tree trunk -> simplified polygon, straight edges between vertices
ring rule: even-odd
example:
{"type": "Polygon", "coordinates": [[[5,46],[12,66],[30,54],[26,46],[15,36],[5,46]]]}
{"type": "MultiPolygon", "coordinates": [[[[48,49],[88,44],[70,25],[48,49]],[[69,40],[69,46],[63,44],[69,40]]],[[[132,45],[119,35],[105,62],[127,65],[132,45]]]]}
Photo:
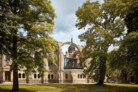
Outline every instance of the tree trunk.
{"type": "Polygon", "coordinates": [[[128,75],[127,71],[124,69],[121,71],[121,82],[124,83],[128,83],[127,79],[128,75]]]}
{"type": "Polygon", "coordinates": [[[104,78],[102,81],[102,79],[98,81],[97,85],[103,85],[104,83],[104,78]]]}
{"type": "Polygon", "coordinates": [[[26,83],[29,83],[29,74],[26,73],[26,83]]]}
{"type": "Polygon", "coordinates": [[[12,52],[13,56],[13,68],[12,66],[13,70],[13,86],[12,91],[19,91],[18,77],[18,69],[17,56],[17,30],[14,31],[13,42],[13,54],[12,52]]]}
{"type": "MultiPolygon", "coordinates": [[[[19,91],[18,76],[18,70],[13,70],[13,86],[12,91],[19,91]]],[[[17,67],[17,63],[16,63],[14,67],[17,67]]]]}
{"type": "Polygon", "coordinates": [[[97,85],[103,85],[104,84],[104,80],[106,72],[106,56],[103,55],[100,60],[102,61],[100,61],[99,72],[99,82],[98,80],[97,85]]]}

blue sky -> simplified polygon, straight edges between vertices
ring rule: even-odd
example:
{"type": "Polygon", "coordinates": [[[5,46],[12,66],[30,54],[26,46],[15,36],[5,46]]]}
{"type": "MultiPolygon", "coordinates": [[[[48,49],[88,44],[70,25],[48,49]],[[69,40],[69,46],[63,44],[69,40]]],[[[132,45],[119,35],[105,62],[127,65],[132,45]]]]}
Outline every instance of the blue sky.
{"type": "MultiPolygon", "coordinates": [[[[87,1],[88,0],[51,0],[52,2],[52,6],[54,7],[56,15],[57,15],[57,18],[53,21],[55,21],[54,34],[52,35],[54,38],[55,39],[58,41],[63,42],[67,42],[71,40],[71,35],[73,38],[73,42],[79,45],[83,45],[84,47],[85,43],[84,42],[80,42],[80,38],[79,40],[78,35],[79,35],[87,30],[81,29],[83,30],[78,30],[75,26],[77,19],[76,15],[75,14],[75,13],[79,6],[82,6],[83,3],[87,1]]],[[[63,52],[67,51],[68,47],[68,44],[67,46],[63,46],[62,51],[63,49],[63,52]]],[[[103,0],[89,0],[93,2],[98,1],[101,3],[103,3],[103,0]]],[[[112,45],[109,49],[109,50],[113,49],[112,45]]]]}

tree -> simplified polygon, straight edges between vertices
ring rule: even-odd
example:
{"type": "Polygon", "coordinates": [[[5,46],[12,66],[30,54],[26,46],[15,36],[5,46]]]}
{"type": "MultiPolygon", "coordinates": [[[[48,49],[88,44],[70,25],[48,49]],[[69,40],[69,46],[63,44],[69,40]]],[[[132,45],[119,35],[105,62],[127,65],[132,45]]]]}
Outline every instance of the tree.
{"type": "Polygon", "coordinates": [[[3,11],[7,10],[7,12],[3,12],[0,20],[0,34],[0,38],[2,42],[1,44],[0,42],[1,50],[2,54],[9,55],[12,59],[11,71],[12,69],[13,71],[13,86],[12,90],[14,91],[18,91],[19,90],[18,85],[18,70],[21,68],[25,67],[27,73],[34,71],[35,67],[38,70],[42,77],[45,71],[43,59],[44,57],[48,59],[50,61],[54,63],[54,56],[55,58],[53,51],[56,45],[54,40],[49,36],[53,31],[53,25],[54,25],[53,21],[55,17],[54,9],[51,5],[51,1],[49,0],[4,0],[0,2],[0,4],[4,10],[3,11]],[[35,54],[35,57],[32,56],[35,54]]]}
{"type": "MultiPolygon", "coordinates": [[[[124,19],[125,21],[125,23],[127,27],[127,33],[123,40],[122,39],[121,44],[119,50],[119,51],[123,53],[126,53],[127,57],[126,55],[126,61],[123,61],[125,62],[127,61],[129,63],[126,63],[126,66],[130,66],[128,67],[132,70],[128,71],[131,73],[132,76],[132,74],[136,76],[136,79],[138,79],[138,69],[137,65],[138,67],[138,61],[137,63],[138,57],[138,22],[137,24],[138,20],[137,16],[138,14],[138,8],[137,4],[138,6],[138,1],[129,1],[130,5],[128,8],[128,10],[124,19]]],[[[138,80],[136,80],[136,83],[138,83],[138,80]]]]}
{"type": "Polygon", "coordinates": [[[105,75],[106,75],[106,65],[108,49],[112,43],[113,44],[114,44],[118,42],[116,38],[120,38],[123,34],[122,34],[124,30],[125,26],[124,27],[124,22],[121,18],[117,17],[120,15],[121,8],[124,7],[120,5],[121,3],[121,1],[117,0],[105,0],[103,4],[101,4],[97,1],[98,2],[94,2],[86,1],[81,7],[80,6],[76,12],[76,16],[78,17],[78,21],[76,25],[79,28],[77,29],[87,28],[87,31],[79,36],[81,40],[86,42],[86,45],[84,49],[83,50],[83,57],[79,60],[81,60],[81,63],[87,59],[91,57],[90,66],[87,68],[86,73],[91,74],[95,73],[95,79],[97,80],[97,84],[103,84],[105,75]]]}
{"type": "MultiPolygon", "coordinates": [[[[138,26],[137,22],[138,20],[137,15],[138,9],[137,4],[138,6],[138,1],[133,0],[125,1],[122,0],[122,3],[127,7],[125,10],[125,7],[123,12],[121,12],[121,16],[125,22],[126,28],[127,26],[127,30],[126,34],[120,42],[120,46],[118,50],[114,50],[109,53],[108,60],[109,65],[110,69],[114,70],[112,71],[119,70],[121,71],[120,74],[121,79],[123,79],[122,83],[123,82],[127,82],[128,75],[132,75],[134,76],[135,74],[137,80],[138,77],[138,69],[137,65],[138,67],[138,61],[137,63],[138,57],[137,53],[138,51],[138,26]],[[121,66],[121,67],[118,66],[122,65],[121,66]]],[[[136,83],[138,83],[138,79],[137,81],[136,79],[136,83]]]]}

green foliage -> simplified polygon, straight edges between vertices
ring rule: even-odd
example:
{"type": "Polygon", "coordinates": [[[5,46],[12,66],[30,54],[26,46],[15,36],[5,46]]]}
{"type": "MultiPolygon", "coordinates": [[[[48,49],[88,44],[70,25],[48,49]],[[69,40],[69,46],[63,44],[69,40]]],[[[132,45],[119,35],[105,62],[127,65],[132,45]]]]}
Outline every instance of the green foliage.
{"type": "Polygon", "coordinates": [[[2,15],[0,17],[0,42],[1,40],[0,47],[0,54],[7,54],[7,55],[11,54],[12,50],[11,52],[12,48],[12,38],[13,34],[12,30],[16,30],[15,29],[19,27],[17,26],[13,26],[15,20],[19,20],[20,18],[19,17],[12,14],[6,13],[1,13],[2,15]]]}
{"type": "MultiPolygon", "coordinates": [[[[22,1],[14,2],[14,1],[9,3],[7,2],[9,6],[8,7],[7,9],[12,12],[4,13],[4,14],[1,19],[2,21],[0,22],[3,29],[0,30],[0,32],[3,32],[3,35],[1,35],[1,39],[5,39],[3,38],[8,36],[8,35],[11,36],[11,39],[12,40],[13,35],[15,35],[17,38],[18,47],[17,48],[18,57],[20,57],[20,55],[24,57],[33,57],[31,56],[35,50],[39,50],[39,52],[43,54],[43,56],[47,58],[51,61],[53,61],[54,56],[53,51],[56,45],[54,40],[50,37],[49,36],[53,31],[53,20],[55,16],[54,11],[54,10],[50,4],[51,3],[50,0],[25,0],[27,1],[22,1]],[[16,35],[12,33],[13,30],[17,30],[17,35],[16,35]],[[13,8],[18,8],[15,10],[10,9],[10,7],[13,8]],[[11,14],[14,14],[14,10],[17,14],[13,15],[11,14]],[[12,17],[10,16],[8,15],[12,15],[12,17]],[[16,4],[17,6],[13,5],[16,4]],[[24,53],[25,55],[25,56],[23,55],[24,53]],[[6,17],[7,16],[9,17],[6,17]],[[4,25],[6,26],[3,26],[4,25]]],[[[8,37],[7,41],[11,40],[10,39],[9,37],[8,37]]],[[[23,63],[21,61],[17,61],[20,62],[19,64],[23,63]]],[[[12,52],[12,50],[10,54],[14,53],[12,52]]],[[[28,61],[26,60],[24,61],[27,61],[28,64],[28,61]]],[[[11,44],[13,43],[12,41],[11,44]]],[[[4,44],[3,42],[2,44],[4,44]]],[[[26,64],[22,64],[24,65],[26,64]]]]}
{"type": "Polygon", "coordinates": [[[102,4],[99,4],[99,2],[92,2],[88,1],[85,3],[80,7],[78,9],[76,12],[76,16],[78,17],[78,22],[76,25],[79,29],[86,28],[88,28],[87,31],[79,36],[81,40],[86,42],[87,43],[84,49],[83,48],[83,53],[84,57],[80,59],[82,64],[86,59],[91,58],[90,65],[85,72],[91,74],[95,73],[95,79],[99,81],[98,82],[102,84],[105,76],[106,71],[106,67],[107,55],[108,49],[111,44],[115,44],[118,42],[116,38],[118,38],[123,35],[122,32],[124,31],[125,25],[124,27],[124,22],[122,19],[118,18],[120,9],[119,6],[120,1],[117,0],[104,0],[106,1],[102,4]],[[117,3],[116,3],[117,1],[119,2],[117,3]]]}
{"type": "MultiPolygon", "coordinates": [[[[124,66],[127,70],[127,73],[131,75],[136,76],[135,78],[138,78],[138,71],[137,73],[138,69],[137,65],[138,67],[138,61],[137,63],[138,57],[138,31],[134,32],[131,32],[124,37],[124,40],[122,40],[121,45],[119,49],[120,52],[125,54],[126,56],[125,55],[125,60],[124,60],[121,62],[120,63],[124,62],[125,63],[124,66]]],[[[138,83],[138,80],[135,79],[137,83],[138,83]]]]}
{"type": "Polygon", "coordinates": [[[129,74],[125,73],[123,75],[123,72],[129,71],[130,68],[127,66],[126,67],[126,63],[129,63],[126,61],[126,57],[127,55],[126,54],[121,52],[117,49],[116,49],[112,50],[112,51],[108,53],[107,64],[106,62],[107,68],[107,75],[109,78],[113,76],[115,76],[119,79],[118,82],[120,82],[122,77],[123,78],[124,78],[125,83],[126,81],[126,76],[129,74]]]}
{"type": "Polygon", "coordinates": [[[137,24],[138,20],[138,16],[137,18],[138,14],[137,15],[138,10],[138,5],[137,7],[138,2],[134,2],[136,3],[131,3],[133,4],[129,7],[127,15],[125,18],[125,22],[128,29],[128,32],[126,33],[129,33],[137,30],[138,28],[137,29],[138,25],[138,22],[137,24]]]}
{"type": "Polygon", "coordinates": [[[126,60],[126,54],[124,53],[119,52],[117,49],[115,49],[113,50],[112,51],[108,53],[108,62],[110,69],[114,70],[117,69],[122,69],[123,66],[121,66],[125,64],[125,62],[121,62],[126,60]]]}
{"type": "Polygon", "coordinates": [[[105,73],[106,69],[105,69],[107,64],[107,75],[113,71],[117,73],[115,74],[123,74],[127,75],[127,71],[131,70],[132,72],[132,68],[127,67],[129,66],[133,66],[138,65],[135,63],[137,62],[133,63],[129,61],[136,61],[137,59],[137,43],[137,31],[128,35],[125,30],[125,28],[126,24],[128,29],[128,33],[134,30],[137,30],[137,7],[138,1],[136,0],[104,0],[104,4],[99,4],[99,2],[91,2],[89,1],[85,2],[81,7],[80,6],[76,12],[76,16],[78,17],[78,23],[75,25],[80,29],[84,28],[88,30],[87,31],[79,36],[81,40],[86,42],[86,46],[83,50],[83,55],[85,56],[81,58],[81,64],[86,60],[89,58],[91,59],[90,64],[91,65],[87,68],[86,73],[89,73],[91,76],[94,72],[95,73],[94,78],[97,80],[104,80],[105,73]],[[111,44],[115,45],[116,46],[120,46],[119,50],[110,52],[109,54],[107,53],[108,49],[111,44]],[[109,61],[106,63],[107,59],[109,61]]]}
{"type": "MultiPolygon", "coordinates": [[[[138,6],[137,8],[138,1],[134,0],[129,0],[124,1],[122,0],[123,4],[122,5],[124,4],[123,8],[124,10],[124,12],[120,12],[122,13],[120,14],[124,16],[123,17],[121,16],[123,18],[127,27],[127,32],[125,36],[123,38],[120,43],[120,45],[119,49],[115,51],[115,50],[109,53],[108,61],[109,65],[109,69],[113,70],[112,72],[116,71],[117,70],[121,71],[120,73],[120,77],[125,77],[126,80],[128,75],[137,76],[134,78],[138,78],[138,69],[137,65],[138,67],[138,61],[137,63],[138,57],[137,53],[138,51],[138,26],[137,22],[138,20],[137,16],[138,6]],[[124,6],[125,6],[127,7],[125,8],[124,6]],[[123,15],[124,13],[126,15],[123,15]]],[[[137,79],[136,82],[138,81],[137,79]]]]}
{"type": "MultiPolygon", "coordinates": [[[[41,76],[43,76],[44,72],[46,71],[45,69],[43,60],[46,58],[55,65],[54,60],[55,60],[54,51],[55,47],[56,49],[56,44],[53,38],[49,36],[49,35],[53,33],[53,29],[54,23],[53,21],[55,17],[54,9],[51,5],[51,1],[49,0],[2,0],[1,2],[0,0],[0,5],[2,8],[2,16],[0,16],[0,39],[1,41],[0,46],[0,50],[2,54],[9,55],[12,59],[13,62],[11,66],[11,70],[13,70],[14,74],[14,80],[16,80],[12,83],[18,85],[18,70],[22,68],[25,68],[26,73],[34,72],[37,69],[41,76]],[[33,55],[36,54],[35,56],[33,55]]],[[[12,90],[17,92],[18,88],[17,88],[16,88],[12,90]]]]}

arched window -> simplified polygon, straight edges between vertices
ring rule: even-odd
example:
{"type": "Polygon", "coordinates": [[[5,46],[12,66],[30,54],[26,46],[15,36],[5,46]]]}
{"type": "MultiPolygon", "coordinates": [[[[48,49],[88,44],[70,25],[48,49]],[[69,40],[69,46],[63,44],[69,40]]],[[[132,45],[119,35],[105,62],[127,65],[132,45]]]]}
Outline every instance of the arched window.
{"type": "Polygon", "coordinates": [[[81,73],[80,77],[81,79],[83,75],[81,73]]]}
{"type": "Polygon", "coordinates": [[[21,78],[21,73],[20,74],[19,72],[18,77],[21,78]]]}
{"type": "Polygon", "coordinates": [[[80,78],[80,75],[78,73],[78,78],[80,78]]]}
{"type": "Polygon", "coordinates": [[[25,78],[25,73],[24,74],[23,72],[22,77],[25,78]]]}
{"type": "Polygon", "coordinates": [[[34,74],[34,78],[36,78],[36,74],[34,74]]]}
{"type": "Polygon", "coordinates": [[[50,74],[48,74],[48,79],[50,79],[50,74]]]}
{"type": "Polygon", "coordinates": [[[51,79],[53,79],[53,74],[51,74],[51,79]]]}

